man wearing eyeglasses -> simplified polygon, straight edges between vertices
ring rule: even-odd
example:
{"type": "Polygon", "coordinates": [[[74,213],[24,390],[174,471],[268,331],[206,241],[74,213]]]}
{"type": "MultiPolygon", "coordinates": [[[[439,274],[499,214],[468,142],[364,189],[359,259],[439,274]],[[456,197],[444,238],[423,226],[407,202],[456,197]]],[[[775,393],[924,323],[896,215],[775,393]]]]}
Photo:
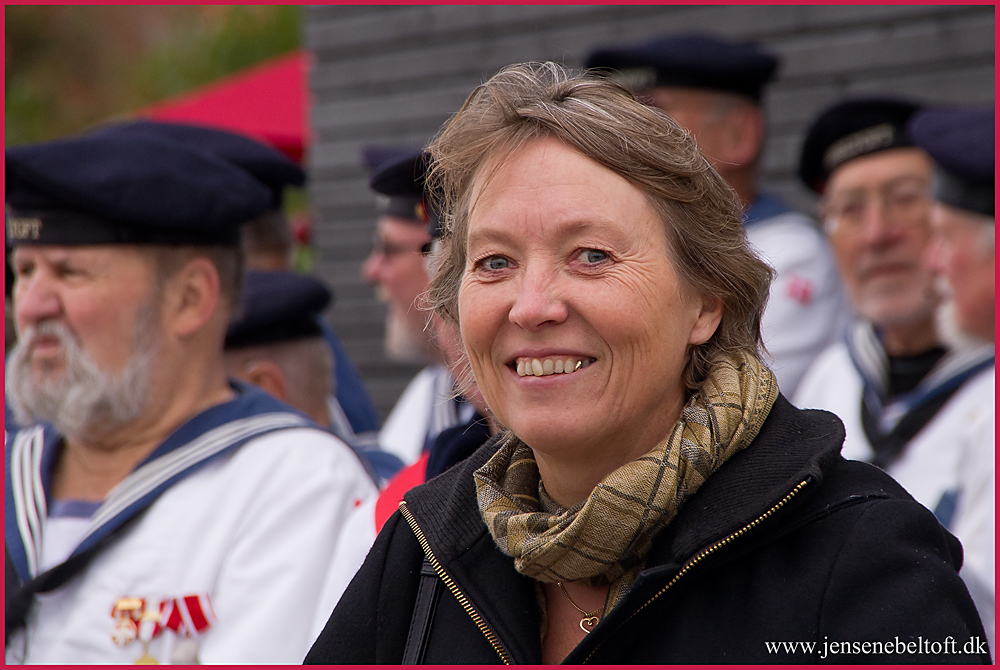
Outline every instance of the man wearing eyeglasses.
{"type": "Polygon", "coordinates": [[[377,286],[379,297],[388,307],[384,345],[386,354],[392,359],[400,362],[428,364],[408,385],[380,430],[378,440],[381,449],[395,455],[408,465],[417,461],[425,449],[442,430],[469,420],[475,411],[471,405],[457,398],[454,379],[445,364],[445,358],[427,325],[428,312],[420,308],[418,297],[428,289],[429,275],[423,252],[429,250],[432,237],[429,228],[433,215],[424,193],[424,162],[420,150],[369,149],[365,154],[366,161],[373,170],[369,185],[376,194],[378,214],[374,248],[362,267],[362,273],[366,280],[377,286]]]}
{"type": "Polygon", "coordinates": [[[813,124],[807,134],[797,175],[821,197],[821,214],[845,287],[858,316],[845,341],[829,347],[807,372],[794,398],[798,406],[831,410],[840,416],[847,430],[843,456],[871,462],[885,469],[948,527],[953,517],[959,489],[958,449],[952,449],[956,418],[948,407],[961,384],[992,364],[991,346],[944,347],[935,328],[935,311],[940,301],[933,273],[923,260],[931,240],[930,218],[933,162],[924,150],[912,145],[905,126],[919,107],[900,100],[868,100],[844,101],[825,111],[813,124]]]}

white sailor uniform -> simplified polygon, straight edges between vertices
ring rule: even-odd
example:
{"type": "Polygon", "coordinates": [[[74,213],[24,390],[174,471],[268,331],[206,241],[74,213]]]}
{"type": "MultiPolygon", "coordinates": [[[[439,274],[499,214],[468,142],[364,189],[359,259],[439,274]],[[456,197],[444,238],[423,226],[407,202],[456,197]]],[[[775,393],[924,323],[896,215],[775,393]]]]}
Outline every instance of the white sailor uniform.
{"type": "Polygon", "coordinates": [[[456,399],[454,378],[444,366],[432,365],[421,370],[407,386],[380,430],[378,441],[382,450],[396,455],[406,466],[416,462],[428,444],[442,431],[450,427],[470,420],[476,409],[471,404],[456,399]]]}
{"type": "MultiPolygon", "coordinates": [[[[970,588],[993,645],[995,584],[994,574],[995,558],[995,371],[992,346],[948,353],[916,389],[917,398],[937,386],[958,385],[958,389],[906,445],[900,456],[884,469],[919,502],[935,513],[941,523],[961,540],[964,548],[964,566],[961,574],[970,588]]],[[[871,345],[872,331],[859,325],[851,329],[853,345],[843,342],[831,346],[817,360],[804,377],[794,398],[797,407],[825,409],[838,415],[845,425],[846,437],[842,452],[845,458],[870,462],[875,455],[862,424],[862,398],[866,391],[865,380],[858,367],[866,357],[866,338],[871,345]]],[[[900,421],[906,410],[904,402],[902,407],[887,406],[882,413],[886,419],[900,421]]]]}
{"type": "Polygon", "coordinates": [[[769,365],[777,377],[780,389],[788,397],[792,396],[802,377],[815,358],[827,347],[840,339],[851,320],[852,310],[842,288],[836,264],[824,234],[808,216],[790,210],[776,197],[762,194],[747,209],[744,218],[748,240],[761,256],[776,272],[771,288],[769,301],[762,318],[762,335],[771,358],[769,365]]]}
{"type": "MultiPolygon", "coordinates": [[[[84,556],[96,545],[93,560],[61,586],[35,596],[24,627],[13,632],[6,649],[7,663],[133,663],[147,654],[162,663],[300,663],[312,640],[308,637],[318,593],[337,542],[349,540],[339,533],[348,512],[376,494],[376,488],[354,453],[341,441],[264,393],[238,384],[238,398],[201,413],[183,425],[101,502],[71,556],[84,556]]],[[[12,436],[6,448],[6,545],[22,583],[36,577],[57,550],[46,538],[48,479],[62,439],[51,430],[32,426],[12,436]]]]}

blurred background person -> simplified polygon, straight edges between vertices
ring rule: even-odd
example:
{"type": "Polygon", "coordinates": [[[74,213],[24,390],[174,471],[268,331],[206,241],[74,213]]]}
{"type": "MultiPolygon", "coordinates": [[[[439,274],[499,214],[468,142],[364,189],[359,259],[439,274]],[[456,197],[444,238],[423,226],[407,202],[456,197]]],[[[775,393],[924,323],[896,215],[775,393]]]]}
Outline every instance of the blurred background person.
{"type": "Polygon", "coordinates": [[[366,154],[369,164],[374,166],[369,185],[377,195],[378,218],[376,242],[362,269],[365,279],[377,287],[380,298],[388,307],[385,325],[385,353],[391,360],[429,363],[407,386],[384,423],[378,438],[380,448],[397,456],[407,465],[416,462],[441,431],[454,425],[468,422],[476,410],[456,392],[454,377],[428,323],[428,312],[421,308],[420,299],[428,287],[429,277],[424,255],[429,249],[432,237],[428,228],[432,214],[424,189],[424,164],[421,150],[378,150],[370,148],[366,154]]]}
{"type": "MultiPolygon", "coordinates": [[[[354,538],[354,542],[341,544],[335,554],[318,604],[312,635],[313,640],[320,634],[334,608],[353,577],[362,564],[379,531],[398,508],[405,494],[411,489],[439,475],[470,456],[500,430],[473,378],[458,328],[434,313],[429,313],[429,327],[453,377],[457,380],[455,393],[462,389],[461,399],[475,408],[474,413],[465,421],[444,429],[434,438],[416,461],[402,469],[388,484],[377,498],[364,503],[347,519],[344,532],[354,538]]],[[[444,229],[432,205],[429,210],[428,232],[432,240],[426,262],[428,272],[432,274],[444,229]]],[[[430,156],[423,152],[417,169],[422,178],[430,156]]]]}
{"type": "MultiPolygon", "coordinates": [[[[289,223],[283,209],[287,189],[304,187],[307,180],[305,172],[284,154],[251,138],[230,131],[198,125],[141,120],[111,124],[98,129],[97,133],[121,137],[151,137],[178,143],[193,150],[206,152],[244,169],[269,189],[272,197],[270,207],[241,228],[241,244],[247,269],[291,270],[292,244],[289,223]]],[[[360,375],[333,329],[322,318],[319,323],[335,361],[331,382],[339,403],[359,440],[370,446],[374,446],[380,420],[360,375]]]]}
{"type": "Polygon", "coordinates": [[[377,483],[388,481],[403,466],[400,460],[389,453],[363,447],[359,442],[331,387],[334,362],[320,325],[321,316],[332,300],[332,294],[323,284],[314,278],[279,270],[270,271],[250,270],[244,278],[240,309],[228,328],[225,343],[225,359],[228,375],[250,382],[282,401],[301,411],[321,426],[327,428],[357,452],[377,483]]]}
{"type": "Polygon", "coordinates": [[[830,346],[809,370],[794,399],[799,407],[830,409],[842,419],[848,432],[843,451],[844,457],[869,461],[884,469],[936,515],[943,525],[950,528],[959,488],[959,451],[953,438],[965,421],[961,402],[954,398],[963,384],[994,364],[992,345],[949,348],[941,342],[935,327],[935,313],[940,303],[933,273],[924,260],[931,240],[930,214],[933,162],[924,150],[912,144],[905,127],[918,108],[914,103],[888,99],[847,100],[831,107],[814,121],[804,142],[798,174],[803,182],[822,196],[822,218],[839,262],[841,274],[859,318],[844,341],[830,346]]]}
{"type": "MultiPolygon", "coordinates": [[[[932,236],[927,260],[940,278],[944,301],[938,310],[938,324],[943,341],[954,347],[968,346],[970,341],[995,345],[995,109],[930,109],[917,114],[910,120],[909,131],[914,142],[929,153],[935,162],[934,195],[936,201],[931,213],[932,236]]],[[[995,655],[995,368],[993,364],[967,380],[949,403],[957,415],[955,430],[939,448],[958,450],[957,504],[950,528],[963,543],[964,559],[961,573],[975,601],[995,655]]]]}
{"type": "Polygon", "coordinates": [[[606,71],[613,79],[635,91],[644,101],[665,111],[694,136],[702,152],[737,194],[744,208],[744,222],[750,242],[777,272],[762,325],[763,338],[782,392],[791,397],[809,365],[821,351],[840,338],[852,314],[842,289],[829,245],[814,220],[790,209],[778,196],[758,191],[758,163],[764,146],[766,122],[761,104],[762,90],[775,76],[780,60],[754,44],[731,41],[705,34],[685,33],[661,36],[639,44],[596,49],[587,57],[586,66],[606,71]]]}
{"type": "Polygon", "coordinates": [[[21,586],[6,594],[6,661],[32,663],[190,663],[295,662],[305,651],[312,606],[347,512],[377,491],[355,454],[345,444],[284,404],[251,386],[226,379],[222,346],[229,317],[237,307],[242,267],[238,226],[269,208],[271,193],[248,173],[224,161],[165,140],[101,134],[6,150],[7,233],[15,249],[15,309],[20,342],[6,364],[6,392],[23,428],[7,442],[6,493],[11,509],[6,528],[7,566],[21,586]]]}

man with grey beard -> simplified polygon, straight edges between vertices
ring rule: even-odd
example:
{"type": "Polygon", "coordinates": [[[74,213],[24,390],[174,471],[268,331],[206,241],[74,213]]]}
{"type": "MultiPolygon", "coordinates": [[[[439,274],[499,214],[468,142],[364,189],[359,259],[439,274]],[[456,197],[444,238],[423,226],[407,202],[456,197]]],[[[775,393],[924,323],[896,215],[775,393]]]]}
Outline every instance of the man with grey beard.
{"type": "Polygon", "coordinates": [[[268,208],[270,192],[246,172],[213,156],[161,140],[93,135],[6,150],[7,238],[14,248],[14,306],[19,343],[7,362],[6,397],[23,428],[7,438],[5,549],[7,576],[5,649],[7,663],[288,663],[301,661],[310,643],[308,631],[318,591],[347,513],[376,492],[353,450],[299,412],[248,385],[227,379],[222,355],[226,327],[240,294],[239,226],[268,208]]]}
{"type": "MultiPolygon", "coordinates": [[[[937,320],[944,340],[956,347],[984,346],[995,347],[995,115],[993,107],[976,109],[931,109],[914,116],[909,125],[909,133],[915,143],[928,152],[935,162],[935,204],[930,215],[933,235],[927,259],[943,285],[946,300],[937,320]]],[[[959,453],[957,501],[951,530],[962,541],[964,552],[962,575],[977,606],[995,657],[995,365],[991,365],[966,381],[944,409],[954,417],[950,446],[959,453]]]]}

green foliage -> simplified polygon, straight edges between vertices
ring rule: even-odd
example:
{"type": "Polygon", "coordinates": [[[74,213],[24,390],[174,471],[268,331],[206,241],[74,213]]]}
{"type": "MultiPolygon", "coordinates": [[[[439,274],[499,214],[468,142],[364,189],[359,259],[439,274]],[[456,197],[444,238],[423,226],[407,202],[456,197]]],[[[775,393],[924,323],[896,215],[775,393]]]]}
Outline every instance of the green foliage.
{"type": "Polygon", "coordinates": [[[201,18],[195,15],[186,15],[173,41],[159,45],[148,53],[138,69],[135,93],[135,103],[143,104],[181,93],[197,86],[206,84],[275,56],[296,49],[299,43],[299,8],[295,6],[262,7],[231,6],[224,22],[217,28],[200,28],[201,18]]]}
{"type": "Polygon", "coordinates": [[[216,80],[253,65],[298,48],[300,41],[300,9],[295,6],[5,6],[5,145],[11,145],[49,139],[82,130],[108,119],[216,80]]]}

